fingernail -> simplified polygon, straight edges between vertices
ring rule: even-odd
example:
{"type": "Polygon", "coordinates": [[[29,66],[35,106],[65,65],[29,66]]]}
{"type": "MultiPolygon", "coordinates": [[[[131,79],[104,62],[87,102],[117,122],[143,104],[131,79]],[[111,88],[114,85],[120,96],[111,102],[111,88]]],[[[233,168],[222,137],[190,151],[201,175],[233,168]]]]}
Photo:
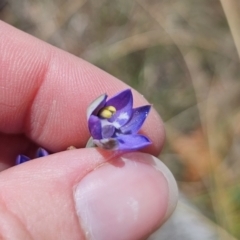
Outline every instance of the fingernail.
{"type": "Polygon", "coordinates": [[[82,228],[85,232],[86,238],[102,240],[111,239],[117,240],[140,239],[147,237],[166,220],[173,211],[176,205],[178,192],[175,180],[170,172],[160,160],[148,154],[142,153],[128,153],[101,166],[84,177],[77,186],[74,195],[77,214],[82,228]]]}

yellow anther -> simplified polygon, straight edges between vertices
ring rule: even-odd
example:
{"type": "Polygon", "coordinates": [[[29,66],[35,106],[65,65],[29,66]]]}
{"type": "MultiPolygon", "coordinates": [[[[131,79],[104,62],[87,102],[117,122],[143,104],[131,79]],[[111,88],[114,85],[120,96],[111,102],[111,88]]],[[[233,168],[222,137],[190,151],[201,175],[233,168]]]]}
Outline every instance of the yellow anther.
{"type": "Polygon", "coordinates": [[[116,111],[116,108],[113,106],[108,106],[103,109],[106,109],[112,112],[113,113],[117,112],[116,111]]]}
{"type": "Polygon", "coordinates": [[[104,117],[102,118],[107,118],[107,119],[112,117],[115,112],[116,112],[116,108],[112,106],[108,106],[104,108],[100,111],[99,116],[104,117]]]}

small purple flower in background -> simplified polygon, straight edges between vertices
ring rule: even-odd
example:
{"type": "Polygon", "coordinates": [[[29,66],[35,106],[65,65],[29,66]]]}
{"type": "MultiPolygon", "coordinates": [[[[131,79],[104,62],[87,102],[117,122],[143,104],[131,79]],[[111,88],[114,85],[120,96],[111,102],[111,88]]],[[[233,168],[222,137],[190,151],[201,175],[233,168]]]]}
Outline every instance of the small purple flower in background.
{"type": "MultiPolygon", "coordinates": [[[[28,161],[31,160],[30,158],[24,155],[18,155],[16,159],[16,165],[18,165],[28,161]]],[[[37,150],[35,158],[39,158],[41,157],[48,156],[49,154],[46,150],[42,148],[38,148],[38,150],[37,150]]]]}
{"type": "Polygon", "coordinates": [[[150,105],[142,106],[137,108],[133,108],[133,98],[131,90],[127,89],[119,93],[111,98],[107,100],[107,95],[105,94],[98,97],[95,101],[91,103],[87,111],[87,117],[89,130],[92,137],[90,142],[97,146],[105,149],[114,150],[136,150],[142,148],[151,144],[151,141],[147,137],[143,135],[137,134],[139,130],[143,124],[149,112],[151,107],[150,105]]]}

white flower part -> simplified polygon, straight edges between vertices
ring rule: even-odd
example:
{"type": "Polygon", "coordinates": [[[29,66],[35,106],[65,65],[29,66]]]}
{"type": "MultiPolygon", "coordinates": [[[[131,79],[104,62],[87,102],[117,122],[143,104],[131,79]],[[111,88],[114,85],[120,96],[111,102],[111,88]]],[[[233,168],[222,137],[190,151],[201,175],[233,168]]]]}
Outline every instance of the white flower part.
{"type": "Polygon", "coordinates": [[[118,117],[118,119],[123,120],[130,118],[129,117],[127,112],[122,112],[118,117]]]}
{"type": "Polygon", "coordinates": [[[119,129],[121,127],[119,123],[115,121],[115,122],[112,123],[113,126],[117,129],[119,129]]]}
{"type": "Polygon", "coordinates": [[[87,109],[87,120],[88,120],[90,116],[91,116],[94,111],[99,105],[106,97],[108,95],[104,94],[100,96],[91,103],[87,109]]]}
{"type": "Polygon", "coordinates": [[[109,138],[107,139],[103,139],[99,140],[93,139],[93,143],[99,147],[105,149],[109,150],[113,150],[117,149],[118,145],[117,141],[115,141],[117,140],[113,138],[109,138]]]}
{"type": "Polygon", "coordinates": [[[113,125],[114,127],[113,123],[110,122],[106,119],[101,119],[101,124],[102,128],[108,125],[113,125]]]}
{"type": "Polygon", "coordinates": [[[120,113],[121,114],[117,117],[116,121],[112,122],[112,123],[116,129],[118,129],[122,126],[118,123],[122,120],[124,120],[129,118],[128,113],[127,112],[124,112],[120,113]]]}
{"type": "Polygon", "coordinates": [[[94,138],[90,137],[87,143],[85,148],[89,148],[96,147],[96,146],[93,141],[93,139],[94,138]]]}

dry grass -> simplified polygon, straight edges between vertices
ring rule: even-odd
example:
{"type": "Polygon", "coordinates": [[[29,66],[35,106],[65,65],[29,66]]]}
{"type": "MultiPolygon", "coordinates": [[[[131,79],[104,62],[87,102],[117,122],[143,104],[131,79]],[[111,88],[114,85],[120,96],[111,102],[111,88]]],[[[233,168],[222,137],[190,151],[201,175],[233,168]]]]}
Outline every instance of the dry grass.
{"type": "Polygon", "coordinates": [[[240,101],[240,85],[239,81],[240,71],[239,61],[240,49],[240,13],[238,0],[184,0],[180,1],[174,0],[142,0],[128,1],[106,0],[91,1],[81,0],[70,1],[58,0],[50,1],[30,0],[10,1],[0,13],[1,19],[33,35],[89,61],[126,82],[140,91],[152,102],[161,115],[166,124],[168,140],[161,158],[171,168],[179,182],[180,188],[202,211],[209,218],[240,239],[240,170],[240,147],[240,115],[239,111],[240,101]]]}

